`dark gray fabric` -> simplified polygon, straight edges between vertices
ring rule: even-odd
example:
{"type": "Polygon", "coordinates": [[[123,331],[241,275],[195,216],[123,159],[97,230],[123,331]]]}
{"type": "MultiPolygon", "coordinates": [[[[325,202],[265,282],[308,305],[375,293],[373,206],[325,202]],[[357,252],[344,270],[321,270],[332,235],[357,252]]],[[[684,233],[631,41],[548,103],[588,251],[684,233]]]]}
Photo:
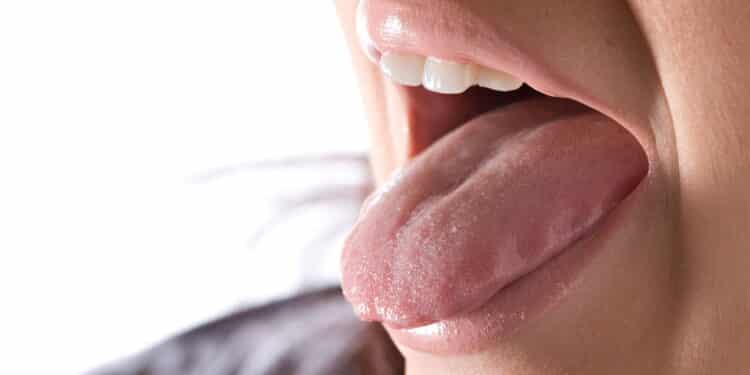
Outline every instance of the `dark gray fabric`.
{"type": "Polygon", "coordinates": [[[144,353],[92,372],[89,375],[295,375],[384,375],[403,374],[403,361],[380,326],[362,323],[356,319],[349,304],[344,300],[339,289],[327,289],[260,307],[239,312],[220,320],[199,327],[169,340],[144,353]]]}

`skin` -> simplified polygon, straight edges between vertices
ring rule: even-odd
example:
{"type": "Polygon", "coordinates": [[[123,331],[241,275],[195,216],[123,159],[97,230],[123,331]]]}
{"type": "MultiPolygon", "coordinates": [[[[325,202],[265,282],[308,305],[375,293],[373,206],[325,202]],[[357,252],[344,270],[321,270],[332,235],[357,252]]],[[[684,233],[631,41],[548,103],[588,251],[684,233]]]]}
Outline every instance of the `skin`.
{"type": "MultiPolygon", "coordinates": [[[[401,346],[409,374],[740,374],[750,368],[750,215],[750,79],[750,6],[746,0],[682,1],[620,0],[525,1],[465,0],[466,10],[491,14],[498,25],[509,25],[531,45],[539,46],[538,53],[570,73],[571,78],[609,106],[634,125],[629,129],[646,149],[652,168],[636,206],[606,244],[607,248],[587,270],[582,283],[572,296],[550,313],[484,352],[461,356],[440,356],[416,352],[401,346]]],[[[386,80],[359,49],[354,30],[356,0],[336,0],[336,5],[350,48],[369,117],[372,167],[379,182],[415,155],[406,131],[410,121],[398,89],[386,80]]]]}

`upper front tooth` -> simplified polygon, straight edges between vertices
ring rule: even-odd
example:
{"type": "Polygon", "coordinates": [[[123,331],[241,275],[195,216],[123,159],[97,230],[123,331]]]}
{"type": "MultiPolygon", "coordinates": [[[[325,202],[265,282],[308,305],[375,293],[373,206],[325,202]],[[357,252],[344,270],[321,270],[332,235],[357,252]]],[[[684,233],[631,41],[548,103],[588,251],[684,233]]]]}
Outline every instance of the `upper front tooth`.
{"type": "Polygon", "coordinates": [[[443,60],[432,57],[424,57],[414,54],[386,52],[381,56],[380,67],[384,75],[399,84],[407,86],[418,86],[423,85],[426,89],[443,94],[458,94],[462,93],[472,86],[476,85],[498,91],[512,91],[519,88],[524,84],[521,80],[507,73],[468,63],[460,63],[443,60]]]}
{"type": "Polygon", "coordinates": [[[506,73],[482,67],[480,67],[478,72],[477,83],[479,86],[498,91],[511,91],[519,89],[524,84],[521,80],[506,73]]]}
{"type": "Polygon", "coordinates": [[[425,58],[419,55],[395,53],[386,53],[382,55],[380,62],[380,68],[385,75],[395,82],[407,86],[421,86],[425,63],[425,58]]]}
{"type": "Polygon", "coordinates": [[[462,93],[477,83],[477,68],[472,64],[466,64],[446,61],[431,57],[428,57],[424,65],[424,73],[422,83],[425,88],[432,91],[445,94],[458,94],[462,93]]]}

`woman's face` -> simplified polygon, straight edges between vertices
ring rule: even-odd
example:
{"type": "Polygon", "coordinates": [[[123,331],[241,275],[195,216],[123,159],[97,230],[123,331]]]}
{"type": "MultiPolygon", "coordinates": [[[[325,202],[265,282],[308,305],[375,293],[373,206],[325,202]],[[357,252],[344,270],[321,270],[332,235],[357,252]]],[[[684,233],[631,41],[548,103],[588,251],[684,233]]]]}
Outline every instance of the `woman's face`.
{"type": "Polygon", "coordinates": [[[336,0],[336,4],[350,47],[367,109],[372,140],[371,160],[381,192],[371,199],[346,244],[342,263],[344,292],[362,318],[382,322],[406,358],[408,374],[569,374],[744,373],[750,340],[750,156],[750,73],[750,8],[746,0],[707,1],[585,0],[336,0]],[[518,79],[534,89],[514,90],[518,79]],[[476,83],[496,89],[464,89],[476,83]]]}

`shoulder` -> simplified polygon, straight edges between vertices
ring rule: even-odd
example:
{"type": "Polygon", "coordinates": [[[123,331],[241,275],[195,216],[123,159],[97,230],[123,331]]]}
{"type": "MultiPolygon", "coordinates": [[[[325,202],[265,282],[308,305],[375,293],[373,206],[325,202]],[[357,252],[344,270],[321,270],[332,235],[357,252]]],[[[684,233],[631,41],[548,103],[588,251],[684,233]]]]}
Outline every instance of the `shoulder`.
{"type": "Polygon", "coordinates": [[[129,375],[133,374],[166,375],[186,374],[203,375],[256,374],[358,374],[365,373],[392,374],[401,371],[401,359],[380,327],[359,322],[353,314],[350,306],[341,295],[338,288],[313,292],[260,307],[243,310],[221,319],[198,327],[168,340],[145,352],[94,372],[89,375],[129,375]],[[377,363],[377,369],[370,368],[377,363]]]}

